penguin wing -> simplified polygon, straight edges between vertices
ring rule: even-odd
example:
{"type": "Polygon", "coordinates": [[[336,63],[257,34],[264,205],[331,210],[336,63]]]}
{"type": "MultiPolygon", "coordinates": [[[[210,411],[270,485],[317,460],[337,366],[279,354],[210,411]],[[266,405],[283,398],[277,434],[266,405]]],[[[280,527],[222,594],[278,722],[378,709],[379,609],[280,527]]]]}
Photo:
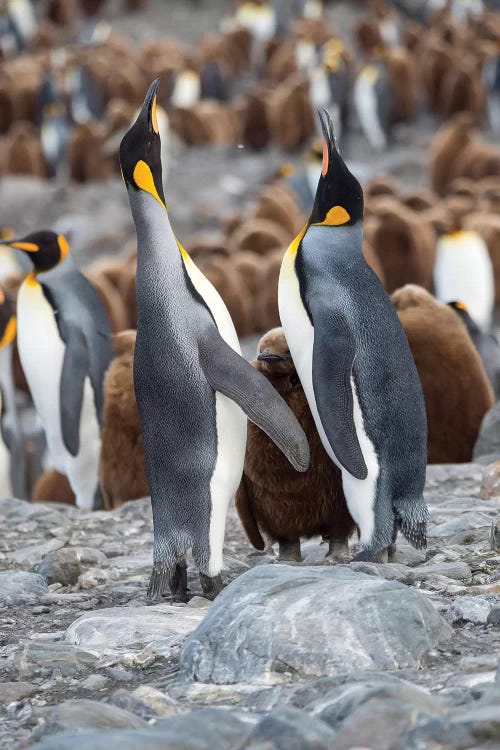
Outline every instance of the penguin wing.
{"type": "Polygon", "coordinates": [[[80,421],[83,398],[85,378],[89,376],[90,368],[90,358],[86,339],[82,331],[72,326],[67,326],[63,336],[66,345],[60,383],[60,414],[62,435],[65,446],[72,456],[76,456],[79,452],[80,442],[80,421]]]}
{"type": "Polygon", "coordinates": [[[259,373],[224,341],[215,329],[199,342],[200,363],[206,378],[213,389],[221,393],[237,403],[250,420],[268,435],[298,471],[303,472],[308,469],[310,460],[309,445],[305,434],[293,413],[266,378],[259,373]]]}
{"type": "Polygon", "coordinates": [[[314,326],[314,338],[312,371],[314,392],[319,415],[328,440],[340,464],[354,477],[361,480],[366,479],[368,472],[358,439],[354,419],[354,403],[351,381],[355,352],[355,342],[345,317],[340,312],[332,312],[328,320],[328,325],[314,326]]]}

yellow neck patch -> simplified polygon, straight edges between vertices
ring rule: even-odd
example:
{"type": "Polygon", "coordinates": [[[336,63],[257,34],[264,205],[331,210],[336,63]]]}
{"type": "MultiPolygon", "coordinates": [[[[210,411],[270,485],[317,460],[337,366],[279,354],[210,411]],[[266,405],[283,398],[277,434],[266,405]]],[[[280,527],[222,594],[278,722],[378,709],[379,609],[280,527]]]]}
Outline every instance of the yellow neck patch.
{"type": "Polygon", "coordinates": [[[66,238],[62,235],[58,235],[57,239],[60,251],[60,263],[64,260],[68,254],[69,250],[69,244],[66,238]]]}
{"type": "Polygon", "coordinates": [[[345,224],[349,222],[351,218],[349,213],[341,206],[338,205],[331,208],[328,212],[324,220],[324,221],[313,224],[313,226],[337,226],[345,224]]]}
{"type": "Polygon", "coordinates": [[[14,339],[16,335],[17,327],[16,317],[12,316],[9,320],[6,327],[3,335],[0,341],[0,349],[2,349],[9,345],[14,339]]]}
{"type": "Polygon", "coordinates": [[[36,273],[33,269],[27,276],[24,282],[26,284],[33,287],[40,286],[36,276],[36,273]]]}
{"type": "Polygon", "coordinates": [[[155,185],[153,176],[150,167],[143,160],[139,160],[134,168],[133,177],[136,185],[142,190],[150,194],[166,209],[165,204],[159,195],[155,185]]]}

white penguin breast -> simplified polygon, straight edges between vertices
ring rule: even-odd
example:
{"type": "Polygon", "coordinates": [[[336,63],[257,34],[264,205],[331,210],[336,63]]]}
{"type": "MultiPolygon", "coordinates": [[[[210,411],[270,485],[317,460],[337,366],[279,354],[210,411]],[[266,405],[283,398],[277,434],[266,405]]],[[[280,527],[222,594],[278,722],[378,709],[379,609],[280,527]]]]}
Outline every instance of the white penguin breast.
{"type": "Polygon", "coordinates": [[[344,493],[349,510],[360,530],[360,541],[362,545],[369,545],[373,535],[375,524],[374,510],[379,464],[374,446],[365,431],[363,418],[353,378],[351,380],[354,405],[353,413],[356,432],[368,471],[367,480],[358,480],[342,467],[336,456],[324,430],[316,403],[313,384],[313,361],[314,329],[302,302],[297,276],[291,267],[290,259],[285,256],[280,273],[278,292],[278,302],[281,321],[292,356],[322,443],[331,460],[341,469],[344,493]]]}
{"type": "Polygon", "coordinates": [[[361,127],[366,138],[373,147],[380,150],[386,149],[387,140],[379,119],[377,98],[373,76],[366,71],[362,71],[355,82],[353,94],[355,107],[361,127]]]}
{"type": "Polygon", "coordinates": [[[478,233],[471,231],[461,231],[442,236],[437,243],[437,254],[434,275],[435,292],[438,299],[444,302],[449,302],[455,300],[463,302],[468,308],[470,315],[479,326],[486,330],[490,328],[495,292],[493,269],[489,253],[486,244],[478,233]]]}
{"type": "Polygon", "coordinates": [[[173,91],[171,97],[171,104],[176,107],[183,108],[188,108],[192,107],[199,101],[201,94],[201,81],[199,76],[193,71],[184,71],[177,75],[173,91]]]}
{"type": "Polygon", "coordinates": [[[53,310],[46,298],[40,284],[26,281],[20,287],[17,304],[18,331],[17,336],[20,359],[30,388],[35,408],[44,428],[52,464],[59,471],[67,475],[77,500],[77,506],[91,510],[98,479],[98,469],[101,443],[99,426],[93,396],[93,391],[89,378],[85,379],[80,420],[80,453],[73,457],[66,448],[62,437],[60,403],[60,383],[65,350],[65,345],[60,336],[53,310]]]}

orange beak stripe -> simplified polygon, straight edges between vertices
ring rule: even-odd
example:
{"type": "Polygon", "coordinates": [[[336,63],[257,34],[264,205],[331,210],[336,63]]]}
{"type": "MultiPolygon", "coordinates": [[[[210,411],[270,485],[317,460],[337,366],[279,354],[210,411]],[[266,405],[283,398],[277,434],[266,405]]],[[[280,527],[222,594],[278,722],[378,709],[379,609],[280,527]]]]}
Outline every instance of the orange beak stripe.
{"type": "Polygon", "coordinates": [[[323,152],[322,175],[326,176],[329,166],[329,155],[328,146],[326,140],[324,140],[323,143],[323,152]]]}
{"type": "Polygon", "coordinates": [[[39,252],[39,246],[33,243],[28,242],[24,242],[19,242],[9,243],[11,247],[27,252],[39,252]]]}

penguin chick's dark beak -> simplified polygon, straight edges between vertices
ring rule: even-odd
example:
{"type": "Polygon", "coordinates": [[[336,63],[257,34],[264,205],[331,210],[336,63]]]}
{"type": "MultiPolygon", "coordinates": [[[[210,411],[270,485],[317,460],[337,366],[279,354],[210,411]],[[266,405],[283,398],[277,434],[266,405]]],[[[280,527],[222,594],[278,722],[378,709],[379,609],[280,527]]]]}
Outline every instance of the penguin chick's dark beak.
{"type": "Polygon", "coordinates": [[[282,362],[286,361],[284,357],[270,353],[269,348],[264,349],[257,357],[257,361],[263,361],[271,363],[282,362]]]}
{"type": "Polygon", "coordinates": [[[159,79],[155,79],[150,86],[137,119],[124,136],[120,145],[120,163],[123,179],[126,185],[138,191],[143,191],[149,193],[165,208],[165,201],[162,180],[161,145],[156,107],[156,103],[159,79]]]}

